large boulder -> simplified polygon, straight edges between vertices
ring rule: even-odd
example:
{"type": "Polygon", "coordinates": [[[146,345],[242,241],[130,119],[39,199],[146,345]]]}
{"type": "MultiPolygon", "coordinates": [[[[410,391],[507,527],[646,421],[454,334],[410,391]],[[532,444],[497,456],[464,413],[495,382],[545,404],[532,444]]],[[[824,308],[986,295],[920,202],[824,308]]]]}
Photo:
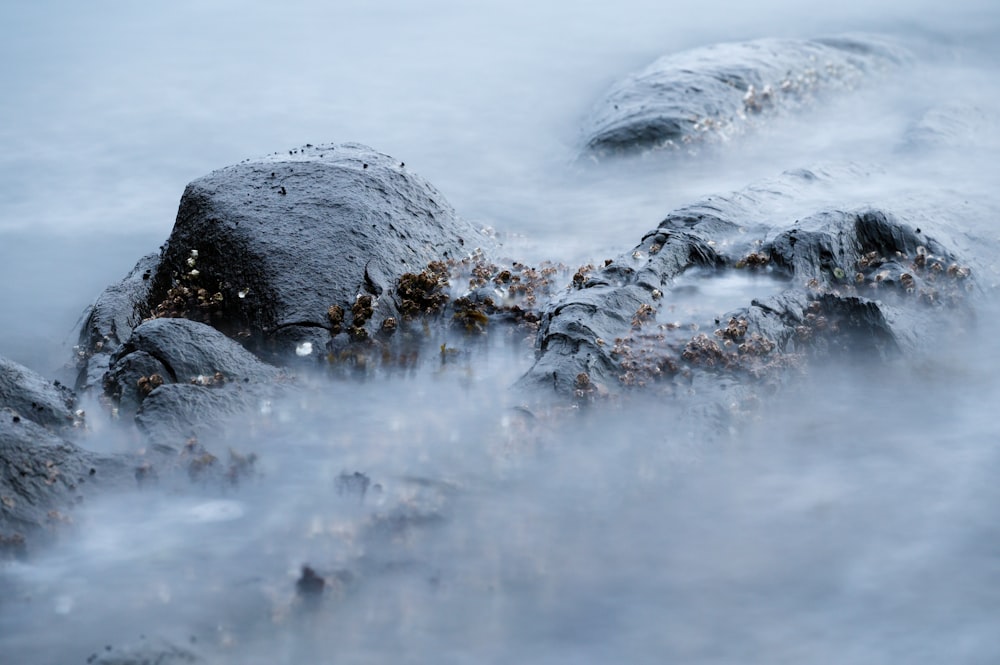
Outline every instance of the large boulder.
{"type": "Polygon", "coordinates": [[[751,126],[754,118],[812,103],[817,97],[854,88],[873,75],[884,72],[910,59],[909,51],[887,38],[865,34],[813,39],[762,39],[744,42],[718,44],[665,56],[615,85],[595,107],[585,131],[586,151],[595,156],[631,153],[653,149],[669,149],[722,140],[751,126]]]}
{"type": "Polygon", "coordinates": [[[809,201],[802,191],[819,187],[835,176],[821,171],[800,170],[733,194],[713,197],[671,213],[633,249],[598,268],[580,269],[567,293],[552,302],[543,315],[536,347],[536,362],[521,380],[521,386],[540,386],[583,397],[633,386],[659,385],[668,390],[711,376],[711,382],[726,389],[719,376],[781,376],[786,368],[811,357],[864,353],[886,356],[919,347],[935,324],[956,316],[973,284],[970,268],[943,243],[889,209],[869,206],[822,209],[803,215],[786,211],[809,201]],[[721,310],[705,308],[706,292],[719,283],[746,296],[721,310]],[[795,215],[779,226],[760,222],[788,214],[795,215]]]}
{"type": "Polygon", "coordinates": [[[384,327],[389,330],[399,318],[401,304],[395,290],[402,275],[421,272],[430,262],[461,258],[478,249],[492,250],[495,240],[459,218],[439,192],[400,161],[358,144],[312,145],[223,168],[190,183],[182,196],[175,226],[160,255],[145,257],[123,282],[109,288],[96,302],[81,333],[79,387],[99,386],[115,352],[141,322],[149,318],[180,317],[207,323],[269,358],[280,360],[322,352],[332,336],[364,340],[384,327]]]}
{"type": "Polygon", "coordinates": [[[306,350],[319,351],[332,334],[348,334],[357,339],[369,337],[401,313],[393,291],[401,274],[420,272],[429,262],[459,258],[491,241],[487,236],[459,218],[441,194],[399,161],[359,144],[311,146],[223,168],[191,183],[184,192],[174,228],[165,247],[155,277],[151,303],[156,315],[194,317],[216,326],[256,350],[285,356],[306,350]]]}

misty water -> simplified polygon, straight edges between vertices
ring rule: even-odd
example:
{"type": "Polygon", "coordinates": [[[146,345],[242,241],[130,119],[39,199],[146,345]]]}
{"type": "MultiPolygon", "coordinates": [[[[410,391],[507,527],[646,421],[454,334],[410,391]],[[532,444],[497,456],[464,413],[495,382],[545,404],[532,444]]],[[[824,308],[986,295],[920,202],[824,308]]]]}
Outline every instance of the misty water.
{"type": "MultiPolygon", "coordinates": [[[[256,477],[229,488],[176,480],[87,501],[52,546],[27,561],[0,561],[0,663],[80,663],[110,647],[167,639],[213,663],[395,662],[994,663],[1000,659],[1000,440],[996,286],[1000,278],[998,206],[1000,12],[993,2],[727,3],[705,6],[626,0],[601,6],[513,1],[209,3],[180,0],[167,4],[11,0],[0,5],[0,353],[53,378],[67,378],[79,317],[98,294],[167,238],[184,184],[218,167],[308,143],[357,141],[398,158],[441,190],[462,216],[497,232],[512,259],[583,265],[628,251],[672,209],[798,168],[861,163],[871,176],[819,189],[755,222],[782,225],[819,209],[887,204],[926,219],[979,268],[975,318],[929,331],[921,351],[898,359],[870,358],[802,370],[753,409],[738,412],[724,432],[701,425],[686,401],[639,395],[545,418],[521,407],[526,397],[509,388],[534,359],[531,341],[518,331],[430,339],[424,360],[413,371],[346,378],[306,364],[297,367],[297,390],[237,422],[221,422],[209,449],[257,455],[256,477]],[[667,53],[721,41],[837,34],[848,30],[895,34],[917,53],[916,61],[873,86],[838,97],[695,158],[661,156],[597,163],[577,159],[589,109],[614,81],[667,53]],[[924,112],[947,105],[973,110],[969,133],[931,151],[906,149],[924,112]],[[318,604],[296,595],[296,580],[307,563],[329,582],[318,604]],[[349,480],[356,471],[372,480],[363,495],[349,480]]],[[[686,318],[725,312],[782,287],[766,276],[758,283],[690,279],[674,307],[686,318]]],[[[92,402],[83,446],[102,451],[133,452],[140,443],[92,402]]]]}

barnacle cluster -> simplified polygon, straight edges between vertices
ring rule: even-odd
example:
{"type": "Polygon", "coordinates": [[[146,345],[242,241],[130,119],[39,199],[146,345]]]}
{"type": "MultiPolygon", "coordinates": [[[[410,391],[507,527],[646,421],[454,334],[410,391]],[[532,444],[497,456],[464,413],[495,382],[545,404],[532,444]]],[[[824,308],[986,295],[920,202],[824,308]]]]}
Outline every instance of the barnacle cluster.
{"type": "Polygon", "coordinates": [[[437,261],[429,263],[421,273],[406,273],[401,276],[396,290],[399,301],[399,309],[406,321],[417,316],[433,314],[439,312],[449,300],[447,290],[450,276],[448,267],[444,262],[437,261]]]}
{"type": "Polygon", "coordinates": [[[932,254],[925,246],[918,246],[911,257],[898,250],[888,257],[877,251],[868,251],[855,262],[853,284],[858,291],[886,291],[905,296],[915,296],[919,302],[928,305],[958,305],[963,299],[964,293],[972,289],[971,270],[947,256],[932,254]]]}
{"type": "Polygon", "coordinates": [[[770,256],[767,254],[756,252],[751,252],[746,256],[739,260],[734,265],[735,268],[740,269],[746,268],[757,269],[763,268],[769,265],[770,261],[770,256]]]}
{"type": "Polygon", "coordinates": [[[228,284],[220,282],[212,283],[198,267],[199,250],[191,249],[185,262],[186,270],[174,273],[169,287],[163,300],[153,308],[151,318],[185,318],[205,323],[211,323],[222,316],[225,301],[224,292],[229,288],[228,284]]]}

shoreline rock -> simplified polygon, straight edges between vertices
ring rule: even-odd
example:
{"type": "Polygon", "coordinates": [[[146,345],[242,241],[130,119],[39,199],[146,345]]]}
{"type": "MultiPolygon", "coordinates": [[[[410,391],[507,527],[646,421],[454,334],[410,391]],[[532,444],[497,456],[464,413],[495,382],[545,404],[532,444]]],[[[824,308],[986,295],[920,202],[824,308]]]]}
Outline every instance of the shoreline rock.
{"type": "Polygon", "coordinates": [[[662,57],[616,84],[595,107],[585,130],[585,151],[595,157],[633,154],[649,150],[673,150],[722,141],[751,127],[756,120],[786,109],[807,107],[825,95],[851,90],[876,75],[897,67],[913,58],[907,49],[888,38],[874,35],[846,35],[812,39],[765,39],[711,45],[662,57]]]}
{"type": "Polygon", "coordinates": [[[672,212],[633,249],[598,268],[580,269],[569,291],[554,300],[543,314],[536,349],[536,363],[517,384],[522,388],[554,388],[557,393],[589,399],[599,394],[655,384],[669,390],[700,372],[719,374],[747,373],[756,379],[781,373],[806,357],[861,353],[887,357],[920,344],[923,331],[965,307],[967,292],[975,288],[970,266],[936,239],[887,209],[865,206],[843,209],[821,209],[774,228],[755,221],[803,188],[840,176],[800,169],[759,187],[709,199],[672,212]],[[678,297],[677,280],[694,270],[706,281],[724,275],[765,275],[776,281],[781,292],[750,297],[746,305],[727,312],[702,313],[673,321],[660,315],[678,297]]]}

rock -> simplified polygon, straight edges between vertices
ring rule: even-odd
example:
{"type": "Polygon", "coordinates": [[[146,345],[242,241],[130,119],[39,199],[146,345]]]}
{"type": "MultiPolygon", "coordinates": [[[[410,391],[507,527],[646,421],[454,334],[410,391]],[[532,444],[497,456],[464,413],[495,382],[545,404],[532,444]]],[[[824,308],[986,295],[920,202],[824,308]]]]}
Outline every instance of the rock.
{"type": "Polygon", "coordinates": [[[184,192],[175,225],[155,274],[150,306],[158,316],[181,316],[204,321],[241,340],[256,351],[279,357],[322,352],[334,326],[328,314],[332,305],[340,308],[345,318],[338,325],[355,340],[373,336],[388,318],[399,319],[400,312],[394,289],[401,274],[420,271],[431,261],[461,257],[491,243],[490,238],[459,218],[439,192],[396,160],[357,144],[311,146],[223,168],[191,183],[184,192]]]}
{"type": "Polygon", "coordinates": [[[441,193],[398,161],[359,144],[309,146],[223,168],[189,184],[182,198],[175,226],[161,253],[144,257],[122,282],[108,288],[91,309],[79,336],[77,389],[100,387],[120,347],[143,320],[151,318],[184,318],[210,324],[259,354],[282,362],[319,357],[334,334],[357,340],[368,339],[402,317],[396,287],[402,274],[421,272],[432,261],[462,258],[477,249],[492,250],[496,240],[458,218],[441,193]],[[335,305],[343,319],[333,322],[329,313],[335,305]]]}
{"type": "Polygon", "coordinates": [[[103,455],[86,451],[66,439],[82,418],[75,411],[76,397],[69,389],[5,358],[0,358],[0,557],[26,554],[29,548],[59,527],[71,522],[70,510],[94,488],[119,486],[129,478],[130,463],[127,457],[103,455]]]}
{"type": "Polygon", "coordinates": [[[722,140],[747,129],[759,118],[810,104],[820,96],[850,90],[872,76],[895,67],[911,58],[907,50],[889,39],[865,34],[805,40],[769,39],[713,45],[663,57],[614,86],[594,110],[585,134],[587,151],[596,156],[633,153],[653,149],[671,149],[722,140]]]}
{"type": "Polygon", "coordinates": [[[261,402],[278,393],[284,372],[278,368],[263,362],[235,341],[208,325],[191,320],[162,318],[146,321],[140,325],[112,358],[112,366],[105,379],[105,391],[118,407],[120,417],[136,416],[136,422],[150,442],[173,447],[189,439],[217,435],[227,420],[258,409],[261,402]]]}
{"type": "Polygon", "coordinates": [[[150,315],[149,301],[153,275],[159,262],[157,253],[142,257],[133,269],[122,281],[107,288],[90,309],[82,326],[76,351],[79,371],[76,384],[77,391],[101,386],[112,356],[123,342],[129,338],[134,328],[150,315]]]}
{"type": "Polygon", "coordinates": [[[168,641],[160,639],[154,639],[137,644],[121,647],[113,647],[109,645],[105,652],[93,654],[85,660],[90,665],[179,665],[205,662],[202,658],[193,651],[176,645],[168,641]]]}
{"type": "Polygon", "coordinates": [[[126,457],[101,455],[83,450],[45,427],[20,416],[8,407],[0,410],[0,557],[10,553],[22,554],[57,528],[71,522],[70,510],[93,490],[126,485],[131,475],[131,465],[126,457]]]}
{"type": "Polygon", "coordinates": [[[112,358],[112,365],[105,379],[105,392],[117,400],[122,413],[133,413],[144,398],[158,386],[172,383],[220,386],[225,383],[273,382],[282,371],[261,361],[239,344],[208,325],[185,319],[153,319],[140,324],[112,358]]]}
{"type": "Polygon", "coordinates": [[[262,408],[279,395],[282,387],[274,384],[242,384],[238,383],[215,387],[186,384],[174,384],[162,385],[154,390],[144,399],[135,416],[135,422],[151,443],[176,449],[192,438],[204,441],[225,439],[229,432],[228,424],[234,419],[243,419],[259,414],[262,408]]]}
{"type": "Polygon", "coordinates": [[[29,369],[6,358],[0,357],[0,408],[6,407],[17,413],[21,418],[30,420],[42,426],[56,428],[71,427],[75,422],[76,397],[70,389],[57,382],[51,382],[29,369]]]}
{"type": "Polygon", "coordinates": [[[585,400],[629,386],[688,384],[699,373],[780,377],[786,369],[809,358],[872,353],[886,356],[918,347],[930,327],[960,314],[965,296],[973,286],[970,269],[944,245],[886,209],[863,206],[844,210],[823,209],[774,228],[755,221],[774,217],[774,211],[786,212],[807,188],[819,187],[835,176],[827,172],[799,170],[731,195],[714,197],[672,213],[635,248],[599,269],[578,272],[569,291],[553,301],[543,315],[536,345],[536,362],[519,383],[523,386],[541,386],[585,400]],[[719,279],[744,280],[749,290],[745,304],[730,311],[705,311],[700,291],[719,279]]]}

